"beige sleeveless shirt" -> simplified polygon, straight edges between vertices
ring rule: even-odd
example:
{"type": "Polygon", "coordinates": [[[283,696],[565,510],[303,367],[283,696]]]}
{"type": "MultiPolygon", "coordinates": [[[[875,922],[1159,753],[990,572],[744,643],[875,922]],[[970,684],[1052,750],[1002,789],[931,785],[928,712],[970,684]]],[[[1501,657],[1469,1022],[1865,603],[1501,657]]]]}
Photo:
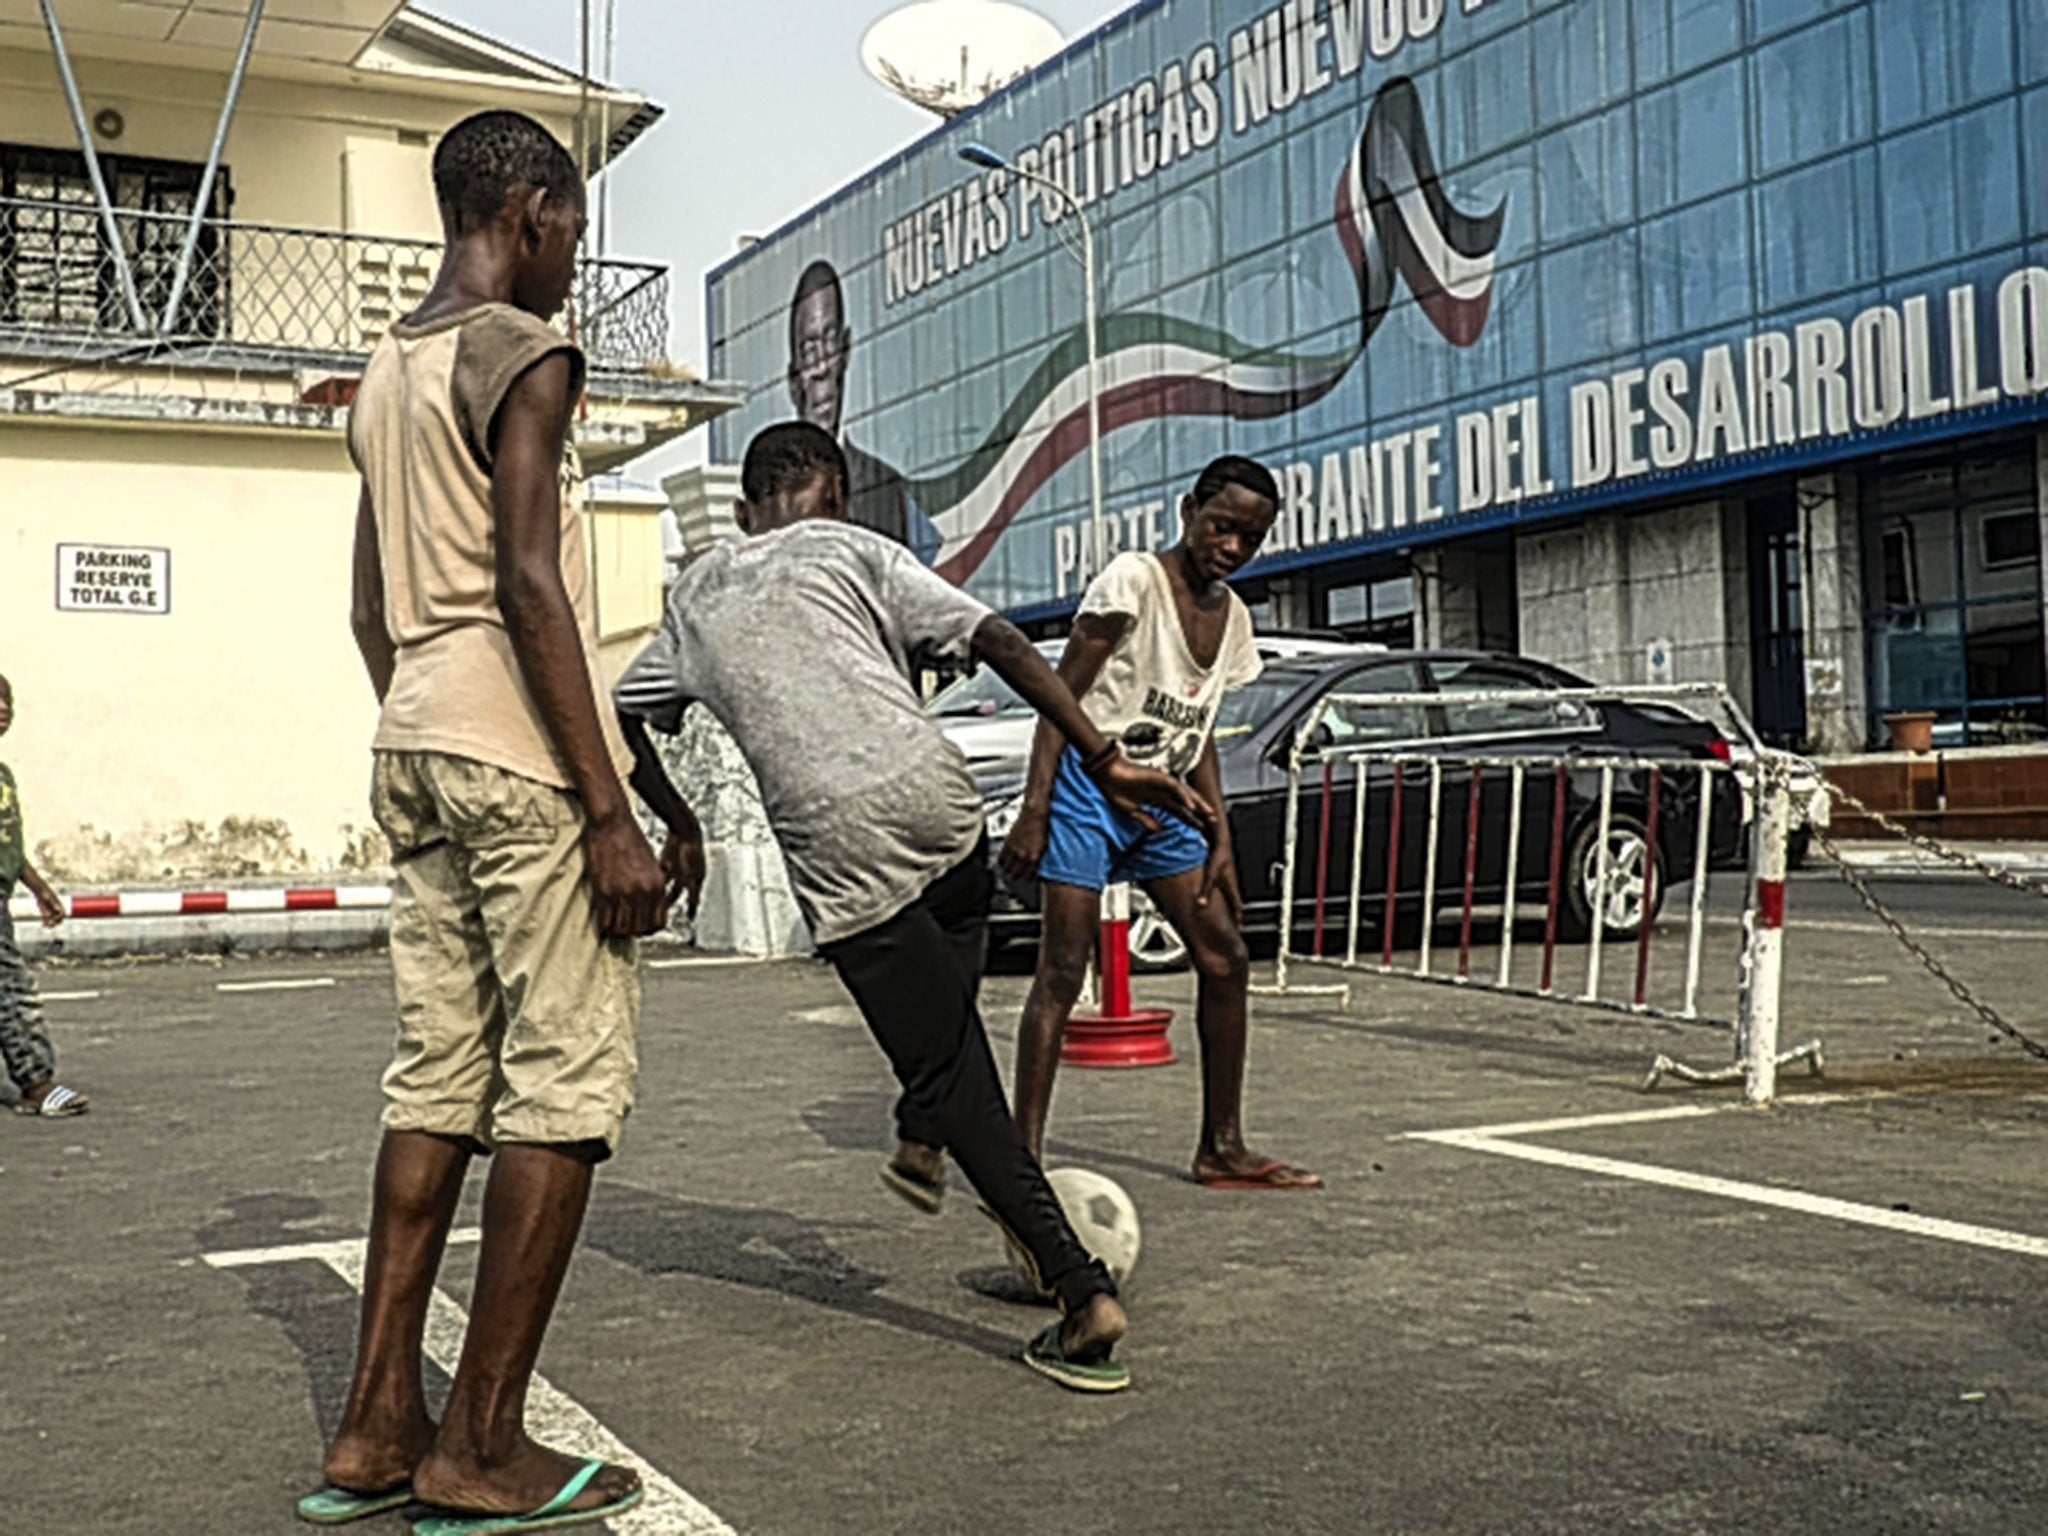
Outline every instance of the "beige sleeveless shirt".
{"type": "MultiPolygon", "coordinates": [[[[491,426],[512,384],[544,356],[569,352],[581,387],[582,355],[548,324],[508,304],[488,304],[423,326],[394,325],[369,360],[349,418],[348,447],[368,489],[378,534],[387,625],[398,653],[373,745],[379,750],[428,750],[484,762],[546,784],[573,788],[568,769],[525,684],[497,600],[491,501],[491,426]]],[[[632,767],[597,664],[597,635],[580,485],[564,456],[560,551],[562,578],[575,618],[609,756],[623,779],[632,767]]]]}

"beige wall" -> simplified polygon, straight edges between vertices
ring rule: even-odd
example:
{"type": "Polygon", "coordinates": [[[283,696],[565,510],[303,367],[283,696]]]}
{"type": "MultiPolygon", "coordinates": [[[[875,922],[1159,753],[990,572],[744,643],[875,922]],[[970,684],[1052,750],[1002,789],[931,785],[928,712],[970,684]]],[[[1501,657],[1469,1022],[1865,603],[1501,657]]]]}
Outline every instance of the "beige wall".
{"type": "MultiPolygon", "coordinates": [[[[113,885],[339,872],[376,865],[383,850],[369,827],[365,791],[375,708],[347,627],[349,549],[357,490],[339,432],[102,422],[65,425],[0,420],[0,667],[16,684],[19,723],[0,746],[21,780],[32,848],[64,882],[113,885]],[[59,542],[169,547],[172,610],[163,616],[56,611],[54,553],[59,542]]],[[[438,239],[429,180],[431,138],[479,106],[521,104],[567,140],[574,108],[491,80],[408,87],[356,76],[347,83],[257,78],[248,80],[225,151],[240,221],[438,239]]],[[[169,159],[204,160],[226,83],[222,72],[76,59],[87,116],[113,106],[127,119],[121,140],[100,147],[169,159]]],[[[614,673],[632,657],[660,613],[659,499],[616,494],[595,499],[590,516],[605,664],[614,673]]],[[[297,393],[296,379],[158,367],[145,370],[79,370],[42,379],[43,389],[277,402],[297,393]]],[[[48,50],[0,50],[0,142],[76,147],[48,50]]],[[[237,280],[238,296],[262,286],[237,280]]]]}
{"type": "Polygon", "coordinates": [[[591,565],[596,586],[601,663],[606,676],[614,681],[640,650],[661,618],[663,571],[660,518],[664,503],[657,497],[628,493],[621,495],[592,495],[588,504],[587,527],[591,565]]]}
{"type": "MultiPolygon", "coordinates": [[[[31,846],[62,881],[106,885],[342,872],[376,866],[382,849],[372,835],[364,797],[375,708],[347,627],[348,565],[357,487],[339,436],[0,425],[9,492],[0,511],[0,666],[17,688],[17,725],[0,746],[21,782],[31,846]],[[55,548],[59,542],[158,546],[171,549],[171,611],[164,616],[56,611],[55,548]]],[[[660,612],[659,504],[598,497],[590,510],[606,663],[612,673],[631,659],[660,612]]]]}
{"type": "Polygon", "coordinates": [[[20,779],[31,844],[67,879],[119,881],[337,868],[364,858],[366,750],[375,710],[346,626],[348,566],[355,482],[339,438],[8,425],[0,434],[10,491],[0,516],[0,666],[16,684],[17,724],[1,746],[20,779]],[[160,546],[171,550],[171,612],[161,616],[56,611],[55,546],[61,541],[160,546]]]}

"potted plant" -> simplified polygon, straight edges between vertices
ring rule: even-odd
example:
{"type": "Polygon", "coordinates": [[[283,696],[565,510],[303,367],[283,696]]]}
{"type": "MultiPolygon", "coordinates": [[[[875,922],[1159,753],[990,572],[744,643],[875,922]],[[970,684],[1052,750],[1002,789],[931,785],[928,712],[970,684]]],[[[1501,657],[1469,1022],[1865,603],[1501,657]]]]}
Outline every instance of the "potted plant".
{"type": "Polygon", "coordinates": [[[1911,753],[1926,753],[1932,749],[1932,731],[1936,713],[1932,711],[1898,711],[1885,714],[1882,718],[1889,732],[1889,747],[1895,751],[1911,753]]]}

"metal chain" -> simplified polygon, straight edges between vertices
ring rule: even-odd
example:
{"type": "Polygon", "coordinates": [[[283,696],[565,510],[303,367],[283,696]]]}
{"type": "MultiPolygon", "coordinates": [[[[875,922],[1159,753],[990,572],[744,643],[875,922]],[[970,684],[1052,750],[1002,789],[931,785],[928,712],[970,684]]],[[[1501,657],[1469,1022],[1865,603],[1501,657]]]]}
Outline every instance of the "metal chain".
{"type": "Polygon", "coordinates": [[[1813,839],[1834,864],[1836,872],[1852,888],[1868,911],[1878,919],[1905,950],[1958,1000],[1982,1020],[2031,1055],[2048,1062],[2048,1045],[2033,1039],[1976,996],[1965,984],[1953,976],[1930,952],[1910,936],[1898,918],[1883,904],[1860,874],[1843,857],[1839,848],[1823,829],[1815,825],[1811,829],[1813,839]]]}
{"type": "MultiPolygon", "coordinates": [[[[1971,854],[1952,848],[1902,825],[1837,784],[1823,780],[1830,794],[1856,814],[1868,818],[1884,830],[1948,864],[1978,873],[1995,882],[2025,894],[2048,899],[2048,883],[2036,882],[1999,868],[1971,854]]],[[[1815,837],[1825,840],[1819,828],[1813,827],[1815,837]]]]}

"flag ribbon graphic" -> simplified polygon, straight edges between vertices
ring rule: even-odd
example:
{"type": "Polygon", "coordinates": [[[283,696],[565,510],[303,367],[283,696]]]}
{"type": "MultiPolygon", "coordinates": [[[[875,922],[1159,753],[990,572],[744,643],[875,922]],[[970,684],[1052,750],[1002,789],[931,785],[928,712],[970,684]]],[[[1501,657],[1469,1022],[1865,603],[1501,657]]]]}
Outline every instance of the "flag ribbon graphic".
{"type": "MultiPolygon", "coordinates": [[[[1398,275],[1431,323],[1453,345],[1472,346],[1486,325],[1505,203],[1475,217],[1456,208],[1440,183],[1415,87],[1407,77],[1395,77],[1380,88],[1336,190],[1333,218],[1359,287],[1362,326],[1355,344],[1333,352],[1306,354],[1243,345],[1219,328],[1156,313],[1122,311],[1101,322],[1099,378],[1102,433],[1167,416],[1215,416],[1243,420],[1269,420],[1310,406],[1335,389],[1367,347],[1394,301],[1398,275]]],[[[1028,501],[1059,469],[1088,449],[1087,337],[1078,328],[1060,341],[1020,389],[979,448],[950,472],[912,483],[912,495],[931,517],[944,540],[936,570],[957,584],[974,573],[1028,501]]]]}

